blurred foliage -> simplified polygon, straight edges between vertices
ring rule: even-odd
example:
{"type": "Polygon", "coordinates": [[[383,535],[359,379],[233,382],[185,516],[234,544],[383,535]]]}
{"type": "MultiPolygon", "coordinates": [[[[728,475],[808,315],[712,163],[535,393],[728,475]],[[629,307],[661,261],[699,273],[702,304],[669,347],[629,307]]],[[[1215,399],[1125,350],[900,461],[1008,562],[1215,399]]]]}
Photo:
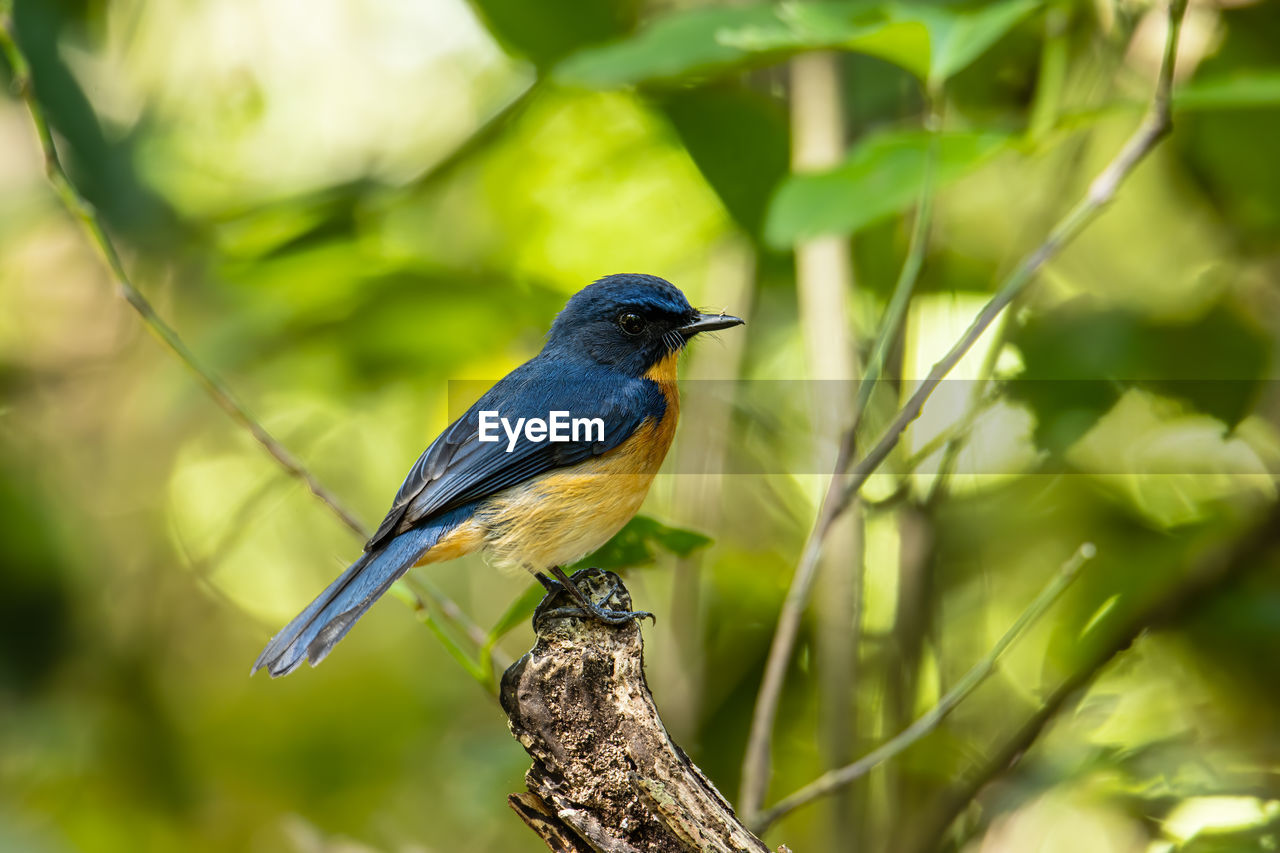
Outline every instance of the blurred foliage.
{"type": "Polygon", "coordinates": [[[620,530],[611,540],[579,564],[575,564],[575,570],[592,566],[618,571],[653,564],[656,558],[655,547],[678,557],[688,557],[698,550],[711,545],[712,539],[698,532],[668,526],[646,516],[637,516],[620,530]]]}
{"type": "Polygon", "coordinates": [[[1252,411],[1264,389],[1270,366],[1270,342],[1266,332],[1229,305],[1217,305],[1190,323],[1162,323],[1126,310],[1101,310],[1077,300],[1029,317],[1010,332],[1010,341],[1019,349],[1025,365],[1010,385],[1012,398],[1025,401],[1035,413],[1037,445],[1058,454],[1074,445],[1131,387],[1145,387],[1182,400],[1232,429],[1252,411]],[[1206,359],[1200,348],[1203,341],[1215,341],[1213,357],[1206,359]]]}
{"type": "Polygon", "coordinates": [[[1007,136],[995,133],[959,133],[933,134],[918,130],[879,132],[865,137],[851,151],[846,161],[827,173],[793,175],[780,186],[769,214],[765,237],[772,246],[784,248],[817,236],[853,234],[876,222],[888,218],[916,202],[924,179],[929,150],[936,137],[938,145],[935,186],[946,186],[1000,152],[1010,142],[1007,136]]]}
{"type": "Polygon", "coordinates": [[[601,2],[583,3],[572,0],[553,0],[535,5],[515,0],[473,0],[472,4],[494,38],[514,54],[526,57],[542,68],[587,45],[627,34],[634,25],[640,5],[634,0],[605,0],[601,2]]]}
{"type": "Polygon", "coordinates": [[[630,40],[582,51],[557,67],[555,78],[564,84],[606,87],[635,83],[676,82],[691,76],[731,73],[747,65],[772,60],[803,50],[830,48],[869,54],[901,65],[935,89],[974,60],[1037,6],[1040,0],[1010,0],[965,8],[925,3],[873,3],[857,2],[768,4],[718,7],[693,7],[664,16],[630,40]]]}
{"type": "MultiPolygon", "coordinates": [[[[667,468],[639,519],[591,563],[645,568],[626,577],[637,606],[660,616],[646,631],[650,683],[675,738],[731,798],[773,625],[824,483],[813,459],[833,384],[808,384],[791,247],[816,235],[848,236],[856,281],[848,321],[866,347],[899,271],[930,145],[938,148],[936,212],[918,293],[864,425],[866,447],[913,385],[968,324],[1001,277],[1045,235],[1138,122],[1163,45],[1162,9],[1141,0],[790,3],[347,0],[186,2],[17,0],[13,22],[73,177],[118,239],[140,287],[259,417],[365,519],[378,518],[407,467],[453,411],[451,381],[484,386],[531,355],[566,296],[603,273],[646,270],[675,280],[697,305],[748,314],[749,326],[696,346],[685,361],[686,416],[667,468]],[[788,58],[816,48],[838,52],[848,141],[844,159],[830,170],[793,174],[788,58]]],[[[1058,717],[1022,761],[927,838],[931,814],[1112,631],[1275,500],[1280,447],[1277,341],[1280,336],[1280,177],[1272,142],[1280,135],[1280,8],[1269,2],[1192,2],[1180,57],[1174,134],[938,393],[867,491],[865,557],[854,748],[869,749],[926,709],[983,655],[1082,541],[1099,551],[1074,587],[941,728],[848,793],[789,816],[767,838],[796,850],[1205,851],[1274,849],[1280,805],[1280,567],[1273,556],[1172,624],[1143,636],[1058,717]],[[976,416],[948,476],[937,453],[909,472],[908,459],[988,392],[998,400],[976,416]],[[839,834],[838,812],[855,815],[855,837],[839,834]]],[[[379,606],[321,668],[274,682],[245,676],[260,645],[328,581],[361,546],[214,407],[121,303],[79,231],[49,193],[26,114],[9,97],[0,104],[0,509],[7,555],[0,573],[0,849],[28,851],[537,850],[538,842],[505,808],[528,763],[488,691],[487,652],[523,654],[538,589],[471,559],[418,571],[481,627],[474,642],[440,611],[421,615],[395,602],[379,606]]],[[[815,645],[822,607],[807,617],[779,714],[771,801],[827,770],[830,752],[817,721],[828,700],[815,645]]]]}
{"type": "Polygon", "coordinates": [[[746,87],[708,84],[664,93],[655,100],[671,123],[687,152],[734,221],[753,237],[758,237],[762,230],[771,195],[788,170],[790,147],[785,112],[774,98],[746,87]],[[725,133],[725,128],[734,128],[734,134],[725,133]],[[741,143],[744,138],[752,141],[748,146],[741,143]]]}

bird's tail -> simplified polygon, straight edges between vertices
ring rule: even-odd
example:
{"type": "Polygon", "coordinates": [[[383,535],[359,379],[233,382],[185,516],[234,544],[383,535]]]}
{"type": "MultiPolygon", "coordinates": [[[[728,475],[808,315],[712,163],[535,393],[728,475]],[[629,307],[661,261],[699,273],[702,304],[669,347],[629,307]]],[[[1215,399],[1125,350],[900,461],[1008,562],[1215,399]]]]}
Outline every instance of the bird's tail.
{"type": "Polygon", "coordinates": [[[449,513],[438,521],[403,532],[378,549],[363,554],[269,642],[254,663],[251,674],[265,667],[272,677],[288,674],[298,667],[305,658],[314,666],[324,659],[336,643],[341,640],[359,618],[445,534],[458,523],[458,513],[449,513]]]}

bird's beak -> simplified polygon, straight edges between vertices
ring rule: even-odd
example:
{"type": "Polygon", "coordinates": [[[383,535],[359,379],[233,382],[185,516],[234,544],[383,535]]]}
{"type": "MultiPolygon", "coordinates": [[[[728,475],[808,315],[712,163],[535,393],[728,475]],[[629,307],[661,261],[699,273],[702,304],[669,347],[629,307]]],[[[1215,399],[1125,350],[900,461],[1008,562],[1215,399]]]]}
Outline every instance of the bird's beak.
{"type": "Polygon", "coordinates": [[[698,333],[723,329],[739,325],[743,325],[745,321],[738,317],[722,314],[709,314],[699,313],[693,321],[676,330],[687,340],[691,338],[698,333]]]}

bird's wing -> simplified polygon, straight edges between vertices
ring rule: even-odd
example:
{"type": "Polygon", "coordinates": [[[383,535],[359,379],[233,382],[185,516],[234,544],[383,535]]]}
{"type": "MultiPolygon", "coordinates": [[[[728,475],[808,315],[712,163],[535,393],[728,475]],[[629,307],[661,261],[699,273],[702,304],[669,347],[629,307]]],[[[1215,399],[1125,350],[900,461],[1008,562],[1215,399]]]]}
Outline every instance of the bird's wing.
{"type": "Polygon", "coordinates": [[[439,513],[492,494],[553,469],[573,465],[618,447],[646,418],[660,419],[666,410],[666,399],[654,381],[626,377],[601,369],[577,370],[535,360],[522,366],[498,383],[433,442],[412,467],[394,500],[389,512],[365,548],[372,551],[399,533],[439,513]],[[522,432],[508,453],[508,436],[498,427],[499,442],[479,441],[479,414],[494,410],[514,426],[518,418],[548,418],[551,411],[570,411],[570,418],[600,418],[604,424],[603,440],[567,442],[529,441],[522,432]]]}

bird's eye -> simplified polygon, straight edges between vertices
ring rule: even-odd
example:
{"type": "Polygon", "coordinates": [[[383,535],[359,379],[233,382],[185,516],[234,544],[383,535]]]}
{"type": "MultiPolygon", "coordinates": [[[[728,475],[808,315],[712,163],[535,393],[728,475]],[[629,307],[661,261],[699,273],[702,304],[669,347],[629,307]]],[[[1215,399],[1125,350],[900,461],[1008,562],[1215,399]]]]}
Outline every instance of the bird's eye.
{"type": "Polygon", "coordinates": [[[625,313],[620,315],[617,322],[622,331],[627,334],[632,336],[639,335],[644,329],[644,322],[641,317],[633,313],[625,313]]]}

